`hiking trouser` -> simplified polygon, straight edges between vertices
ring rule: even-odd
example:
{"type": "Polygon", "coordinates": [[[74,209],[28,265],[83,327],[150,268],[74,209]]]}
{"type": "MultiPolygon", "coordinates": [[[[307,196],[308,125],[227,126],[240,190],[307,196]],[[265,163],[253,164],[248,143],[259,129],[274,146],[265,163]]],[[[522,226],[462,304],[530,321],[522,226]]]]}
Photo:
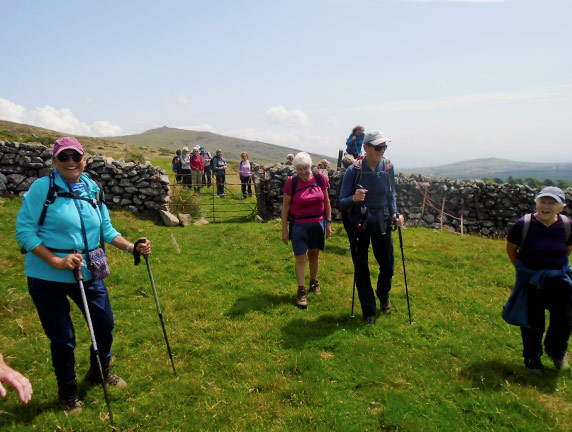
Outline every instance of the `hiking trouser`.
{"type": "Polygon", "coordinates": [[[570,298],[570,288],[563,280],[556,278],[547,278],[540,290],[532,285],[528,285],[528,309],[529,327],[521,327],[521,332],[523,343],[523,357],[532,358],[542,355],[542,339],[545,328],[545,308],[550,312],[549,326],[544,339],[544,346],[546,354],[553,358],[560,359],[566,354],[568,341],[570,337],[572,328],[572,304],[570,298]]]}
{"type": "Polygon", "coordinates": [[[225,177],[226,177],[224,172],[220,174],[215,174],[217,187],[217,194],[220,195],[224,195],[224,193],[225,177]]]}
{"type": "Polygon", "coordinates": [[[192,180],[192,186],[194,187],[195,191],[199,191],[202,186],[202,171],[197,169],[198,170],[192,170],[192,176],[191,174],[192,180]]]}
{"type": "Polygon", "coordinates": [[[191,186],[192,181],[191,174],[191,169],[182,169],[181,168],[180,173],[182,177],[182,184],[186,186],[184,187],[190,188],[191,186]]]}
{"type": "MultiPolygon", "coordinates": [[[[74,327],[70,315],[70,304],[67,295],[73,300],[85,316],[80,290],[77,283],[66,283],[50,281],[29,277],[28,282],[29,292],[37,309],[44,332],[51,342],[51,349],[52,361],[58,384],[63,385],[76,377],[74,349],[76,345],[74,327]]],[[[89,280],[83,283],[101,362],[108,362],[112,359],[111,348],[113,337],[114,318],[111,308],[107,289],[102,281],[89,280]]],[[[93,348],[91,347],[90,364],[97,368],[97,362],[93,348]]]]}
{"type": "Polygon", "coordinates": [[[379,266],[379,273],[376,290],[377,297],[381,300],[385,299],[389,293],[394,272],[394,252],[392,236],[389,222],[387,222],[385,235],[381,233],[379,222],[372,222],[368,223],[365,229],[360,232],[355,224],[351,223],[347,224],[348,233],[353,263],[354,263],[354,275],[359,298],[364,317],[371,316],[376,314],[376,298],[372,286],[368,262],[368,254],[370,242],[373,250],[374,256],[379,266]]]}
{"type": "Polygon", "coordinates": [[[248,190],[248,195],[252,195],[251,176],[240,176],[242,194],[245,198],[247,194],[247,188],[248,190]]]}
{"type": "Polygon", "coordinates": [[[210,166],[205,166],[204,171],[202,175],[202,182],[203,186],[207,186],[209,189],[211,186],[211,179],[212,171],[210,166]]]}

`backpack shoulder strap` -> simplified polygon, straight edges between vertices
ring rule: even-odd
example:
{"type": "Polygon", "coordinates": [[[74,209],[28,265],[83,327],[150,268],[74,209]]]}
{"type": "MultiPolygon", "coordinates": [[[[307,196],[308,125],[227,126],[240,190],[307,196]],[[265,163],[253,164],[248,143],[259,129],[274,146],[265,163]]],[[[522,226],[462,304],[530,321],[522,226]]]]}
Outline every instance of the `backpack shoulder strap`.
{"type": "Polygon", "coordinates": [[[565,234],[565,239],[566,243],[567,243],[570,237],[572,231],[571,227],[571,223],[570,219],[566,216],[561,214],[561,218],[563,222],[564,226],[565,234]]]}
{"type": "Polygon", "coordinates": [[[313,174],[317,184],[320,188],[322,185],[322,178],[318,170],[317,169],[315,169],[313,170],[312,171],[313,174]]]}
{"type": "Polygon", "coordinates": [[[295,194],[298,180],[297,172],[292,175],[292,197],[295,194]]]}
{"type": "Polygon", "coordinates": [[[51,171],[49,175],[49,188],[46,197],[38,223],[40,226],[43,225],[48,207],[48,206],[54,202],[57,197],[55,181],[55,171],[51,171]]]}
{"type": "Polygon", "coordinates": [[[362,172],[362,158],[354,163],[355,176],[354,177],[353,190],[355,191],[357,187],[357,185],[361,182],[362,172]]]}
{"type": "Polygon", "coordinates": [[[522,246],[523,245],[529,229],[531,222],[531,217],[532,215],[533,214],[529,213],[525,215],[524,219],[524,223],[521,235],[521,242],[520,246],[522,246]]]}

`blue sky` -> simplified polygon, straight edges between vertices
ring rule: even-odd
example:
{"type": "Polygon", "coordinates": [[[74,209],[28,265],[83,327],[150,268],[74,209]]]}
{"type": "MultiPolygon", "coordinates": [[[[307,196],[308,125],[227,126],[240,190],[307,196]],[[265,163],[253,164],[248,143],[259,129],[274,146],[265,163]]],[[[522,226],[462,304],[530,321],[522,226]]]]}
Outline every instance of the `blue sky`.
{"type": "Polygon", "coordinates": [[[128,135],[163,126],[203,130],[336,156],[355,124],[363,124],[367,130],[380,129],[393,140],[387,154],[398,168],[434,165],[482,157],[497,157],[523,161],[572,162],[572,0],[341,0],[129,1],[41,1],[23,0],[0,2],[2,22],[0,84],[0,119],[36,125],[63,132],[93,136],[128,135]]]}

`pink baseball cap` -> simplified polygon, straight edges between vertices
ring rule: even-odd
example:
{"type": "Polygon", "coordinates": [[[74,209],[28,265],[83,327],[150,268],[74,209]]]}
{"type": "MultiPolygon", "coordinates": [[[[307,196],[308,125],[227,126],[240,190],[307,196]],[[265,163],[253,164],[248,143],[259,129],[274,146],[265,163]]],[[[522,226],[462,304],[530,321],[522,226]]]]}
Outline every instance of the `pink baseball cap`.
{"type": "Polygon", "coordinates": [[[84,152],[82,146],[76,138],[72,137],[62,137],[55,141],[53,152],[53,156],[55,157],[64,150],[71,149],[76,151],[83,156],[84,152]]]}

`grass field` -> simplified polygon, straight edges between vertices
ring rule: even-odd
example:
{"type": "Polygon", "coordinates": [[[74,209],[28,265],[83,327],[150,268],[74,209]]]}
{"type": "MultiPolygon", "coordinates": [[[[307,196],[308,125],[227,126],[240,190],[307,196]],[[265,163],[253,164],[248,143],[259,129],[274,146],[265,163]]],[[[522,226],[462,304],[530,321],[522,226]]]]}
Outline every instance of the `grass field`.
{"type": "MultiPolygon", "coordinates": [[[[558,373],[550,366],[543,377],[528,376],[523,369],[519,328],[506,325],[499,314],[511,290],[514,274],[504,252],[504,241],[410,227],[403,231],[413,325],[409,324],[399,249],[396,241],[396,274],[392,292],[393,314],[379,317],[376,326],[364,326],[357,298],[355,320],[350,319],[353,269],[343,228],[337,225],[321,257],[320,279],[323,292],[320,296],[310,295],[308,311],[300,311],[294,305],[296,288],[292,250],[281,242],[278,223],[229,223],[183,228],[165,228],[152,219],[144,219],[125,212],[111,212],[115,227],[130,239],[145,235],[153,241],[152,267],[179,379],[174,379],[145,265],[134,267],[132,258],[111,247],[108,254],[113,273],[107,280],[116,321],[114,352],[115,372],[129,383],[128,389],[109,389],[116,426],[123,431],[261,430],[280,431],[509,431],[570,430],[572,426],[572,385],[570,372],[558,373]],[[176,253],[170,236],[176,239],[182,253],[176,253]]],[[[13,389],[0,404],[0,431],[93,431],[110,429],[101,387],[90,387],[82,382],[88,366],[89,333],[76,307],[72,311],[77,333],[76,364],[84,410],[80,415],[67,417],[57,409],[57,387],[51,365],[49,345],[27,291],[22,258],[14,237],[14,227],[20,199],[2,199],[0,206],[0,230],[4,246],[0,251],[0,347],[10,365],[28,375],[34,386],[33,400],[27,405],[20,404],[13,389]]]]}

